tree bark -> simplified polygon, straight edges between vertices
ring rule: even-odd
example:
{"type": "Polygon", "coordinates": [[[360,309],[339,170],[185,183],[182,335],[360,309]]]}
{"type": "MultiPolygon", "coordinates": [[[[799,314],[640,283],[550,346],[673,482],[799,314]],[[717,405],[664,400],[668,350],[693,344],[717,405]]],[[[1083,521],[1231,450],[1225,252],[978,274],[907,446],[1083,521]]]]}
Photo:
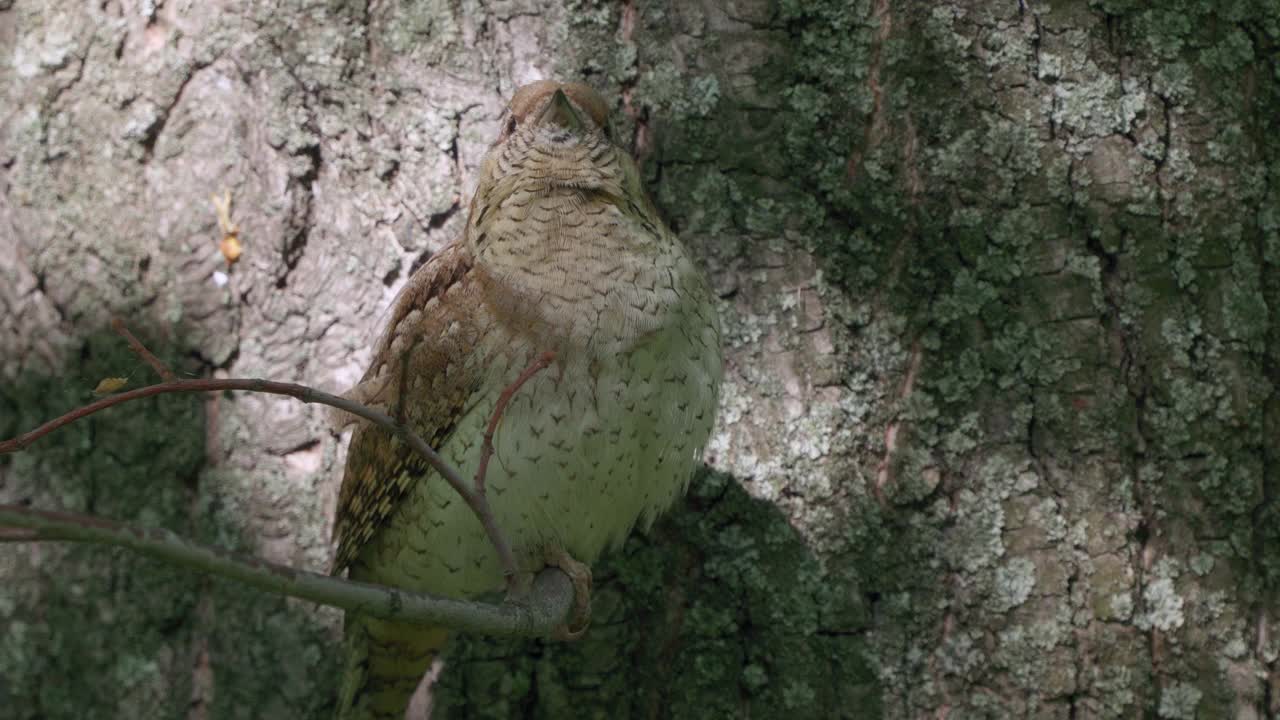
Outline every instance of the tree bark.
{"type": "MultiPolygon", "coordinates": [[[[179,374],[257,376],[342,391],[360,375],[380,316],[408,274],[461,229],[474,174],[512,89],[536,77],[586,78],[615,105],[615,136],[632,145],[660,209],[708,269],[720,299],[729,359],[718,428],[686,502],[597,567],[594,627],[578,644],[459,638],[433,690],[436,717],[503,718],[618,717],[1273,717],[1280,713],[1280,390],[1280,12],[1273,2],[953,2],[530,2],[526,1],[209,3],[0,1],[0,436],[9,437],[81,403],[103,377],[154,378],[108,327],[118,314],[179,374]],[[210,194],[229,190],[245,254],[228,266],[210,194]]],[[[0,543],[0,718],[326,718],[332,711],[339,647],[337,614],[97,547],[0,543]]],[[[322,411],[269,396],[159,397],[83,421],[0,463],[0,499],[157,526],[309,569],[323,569],[344,448],[322,411]]]]}

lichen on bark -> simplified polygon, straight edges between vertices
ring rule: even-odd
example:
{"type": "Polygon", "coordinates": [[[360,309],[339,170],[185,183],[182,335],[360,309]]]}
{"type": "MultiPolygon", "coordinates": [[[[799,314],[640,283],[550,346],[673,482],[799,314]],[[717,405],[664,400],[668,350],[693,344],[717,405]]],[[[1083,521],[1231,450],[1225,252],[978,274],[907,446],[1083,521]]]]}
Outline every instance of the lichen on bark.
{"type": "MultiPolygon", "coordinates": [[[[271,7],[161,4],[0,3],[0,47],[8,48],[0,126],[0,430],[7,434],[77,402],[101,377],[147,373],[104,331],[109,314],[123,314],[188,372],[263,375],[341,390],[359,374],[377,317],[408,274],[459,230],[474,169],[497,128],[503,95],[536,76],[585,78],[616,107],[615,135],[633,146],[661,211],[706,264],[719,298],[729,357],[720,424],[687,502],[598,567],[595,628],[575,646],[462,638],[448,654],[436,695],[438,716],[919,717],[949,711],[966,717],[1263,716],[1280,712],[1275,621],[1280,351],[1280,241],[1279,12],[1267,2],[802,2],[479,2],[410,4],[285,2],[271,7]],[[230,269],[221,258],[209,194],[231,188],[246,255],[230,269]]],[[[0,614],[17,639],[0,649],[0,717],[325,717],[332,698],[336,616],[93,548],[49,547],[4,554],[0,614]]],[[[312,568],[323,567],[342,445],[318,415],[258,397],[164,400],[69,431],[29,454],[0,462],[0,497],[154,523],[312,568]]]]}

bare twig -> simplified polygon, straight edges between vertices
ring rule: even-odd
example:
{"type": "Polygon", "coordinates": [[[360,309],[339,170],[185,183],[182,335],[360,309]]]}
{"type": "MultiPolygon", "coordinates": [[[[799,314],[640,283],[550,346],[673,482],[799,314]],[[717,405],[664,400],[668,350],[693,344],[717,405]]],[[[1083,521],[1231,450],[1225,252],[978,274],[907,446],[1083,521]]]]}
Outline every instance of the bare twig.
{"type": "Polygon", "coordinates": [[[512,578],[518,571],[511,547],[498,524],[485,496],[473,490],[456,469],[446,462],[420,437],[406,426],[389,416],[349,399],[323,392],[306,386],[258,379],[191,379],[161,383],[106,397],[67,413],[15,438],[0,442],[0,455],[22,450],[38,439],[68,424],[115,405],[160,394],[238,390],[290,396],[303,402],[325,404],[365,419],[391,432],[425,458],[430,466],[438,472],[459,495],[478,518],[497,554],[505,575],[512,578]]]}
{"type": "MultiPolygon", "coordinates": [[[[493,440],[496,429],[507,406],[514,395],[526,382],[552,362],[556,355],[553,351],[546,351],[531,363],[500,395],[496,403],[483,436],[481,454],[474,479],[474,492],[487,508],[486,479],[489,461],[494,451],[493,440]]],[[[520,573],[512,557],[511,564],[503,562],[504,576],[508,598],[521,598],[529,592],[528,577],[520,573]]],[[[487,517],[496,524],[491,511],[487,517]]],[[[487,518],[480,516],[483,525],[487,518]]],[[[486,532],[490,532],[487,525],[486,532]]]]}
{"type": "Polygon", "coordinates": [[[524,384],[553,361],[557,354],[552,351],[546,351],[531,363],[499,396],[483,436],[481,455],[474,480],[475,490],[483,496],[486,492],[485,485],[488,463],[494,451],[493,440],[496,429],[507,406],[515,394],[524,384]]]}
{"type": "MultiPolygon", "coordinates": [[[[61,416],[15,438],[0,442],[0,454],[19,451],[46,435],[66,425],[113,406],[155,395],[190,392],[246,391],[291,396],[305,403],[325,404],[364,419],[392,433],[427,460],[476,515],[495,550],[507,584],[508,599],[527,600],[532,587],[529,576],[520,573],[511,548],[486,498],[485,481],[489,461],[494,451],[493,439],[506,407],[521,387],[556,358],[555,352],[543,352],[500,394],[484,434],[481,455],[473,486],[469,486],[458,472],[405,424],[357,402],[300,385],[257,379],[175,379],[175,375],[128,330],[120,319],[113,320],[112,326],[137,354],[161,375],[165,382],[103,398],[61,416]]],[[[224,552],[199,546],[167,531],[138,529],[89,516],[50,512],[0,504],[0,541],[69,540],[113,544],[244,581],[254,586],[390,619],[400,618],[406,607],[403,591],[349,582],[255,560],[241,561],[224,552]],[[349,586],[364,588],[358,593],[349,586]]],[[[473,629],[466,621],[446,618],[439,607],[480,607],[494,613],[494,606],[414,596],[423,602],[424,621],[445,623],[463,629],[473,629]]],[[[478,632],[514,633],[475,625],[478,632]]],[[[554,627],[559,627],[564,608],[561,604],[554,627]]],[[[522,634],[547,634],[540,629],[522,634]]]]}
{"type": "Polygon", "coordinates": [[[132,351],[139,356],[152,367],[165,382],[170,382],[176,380],[175,374],[152,353],[131,333],[120,318],[113,318],[111,325],[114,331],[125,339],[132,351]]]}
{"type": "Polygon", "coordinates": [[[0,527],[0,542],[27,542],[41,539],[37,531],[24,528],[8,527],[0,527]]]}
{"type": "Polygon", "coordinates": [[[223,550],[202,546],[167,530],[136,528],[87,515],[44,511],[0,503],[0,526],[0,539],[15,532],[27,534],[25,539],[87,542],[124,547],[149,556],[232,579],[266,591],[287,595],[387,620],[444,625],[466,631],[508,636],[547,636],[564,623],[575,594],[569,578],[562,571],[547,568],[534,579],[533,592],[521,603],[492,604],[435,597],[388,587],[351,581],[271,563],[257,558],[241,558],[223,550]]]}

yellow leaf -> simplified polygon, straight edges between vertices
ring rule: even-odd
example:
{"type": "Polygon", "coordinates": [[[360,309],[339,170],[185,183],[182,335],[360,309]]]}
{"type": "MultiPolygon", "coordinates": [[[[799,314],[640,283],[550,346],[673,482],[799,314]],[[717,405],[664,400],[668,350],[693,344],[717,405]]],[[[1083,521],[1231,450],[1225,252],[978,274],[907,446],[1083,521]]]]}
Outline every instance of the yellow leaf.
{"type": "Polygon", "coordinates": [[[214,206],[223,235],[220,245],[220,249],[228,264],[236,263],[242,253],[242,247],[238,239],[238,227],[231,219],[231,195],[229,190],[224,190],[221,198],[216,194],[212,195],[211,199],[214,206]]]}
{"type": "Polygon", "coordinates": [[[239,229],[231,219],[231,196],[229,190],[224,190],[221,198],[215,194],[211,196],[222,232],[226,235],[235,235],[239,229]]]}
{"type": "Polygon", "coordinates": [[[236,235],[230,234],[223,238],[220,244],[221,251],[224,257],[229,264],[236,262],[242,253],[242,247],[236,235]]]}
{"type": "Polygon", "coordinates": [[[116,392],[128,384],[128,379],[123,377],[109,377],[101,380],[93,391],[93,395],[108,395],[116,392]]]}

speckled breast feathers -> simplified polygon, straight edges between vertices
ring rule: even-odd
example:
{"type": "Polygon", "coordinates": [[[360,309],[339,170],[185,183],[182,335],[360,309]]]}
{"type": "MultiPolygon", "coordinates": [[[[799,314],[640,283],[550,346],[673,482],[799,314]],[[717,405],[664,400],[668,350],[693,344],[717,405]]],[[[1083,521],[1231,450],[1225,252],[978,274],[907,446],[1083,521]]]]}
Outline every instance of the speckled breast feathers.
{"type": "MultiPolygon", "coordinates": [[[[609,140],[604,101],[584,84],[541,82],[517,90],[503,118],[501,134],[483,161],[464,234],[417,271],[397,301],[367,374],[349,394],[402,420],[467,473],[478,446],[474,437],[496,394],[539,352],[556,351],[557,363],[533,383],[503,420],[496,491],[511,486],[513,493],[494,502],[516,543],[538,534],[538,523],[556,525],[559,510],[531,513],[522,507],[543,497],[583,498],[585,512],[595,496],[637,505],[620,509],[602,538],[622,535],[638,517],[655,515],[686,482],[695,457],[710,430],[720,375],[719,329],[706,283],[676,238],[665,228],[644,192],[633,160],[609,140]],[[609,494],[550,489],[561,480],[539,462],[563,452],[560,468],[577,468],[581,454],[597,454],[581,467],[603,467],[618,483],[657,483],[661,489],[609,494]],[[647,448],[613,452],[602,441],[577,442],[583,435],[599,431],[647,448]],[[567,422],[544,434],[563,410],[589,417],[580,426],[567,422]],[[642,462],[663,477],[643,477],[642,462]],[[651,419],[627,420],[631,413],[647,413],[651,419]]],[[[353,435],[335,528],[338,544],[335,572],[365,561],[381,579],[412,575],[414,562],[383,534],[389,526],[411,536],[434,522],[436,542],[471,532],[439,512],[445,501],[406,502],[431,471],[410,449],[381,430],[362,426],[353,435]],[[407,517],[408,508],[437,517],[407,517]]],[[[602,542],[592,535],[583,552],[593,556],[602,542]]],[[[555,535],[571,542],[575,532],[557,526],[555,535]]]]}

